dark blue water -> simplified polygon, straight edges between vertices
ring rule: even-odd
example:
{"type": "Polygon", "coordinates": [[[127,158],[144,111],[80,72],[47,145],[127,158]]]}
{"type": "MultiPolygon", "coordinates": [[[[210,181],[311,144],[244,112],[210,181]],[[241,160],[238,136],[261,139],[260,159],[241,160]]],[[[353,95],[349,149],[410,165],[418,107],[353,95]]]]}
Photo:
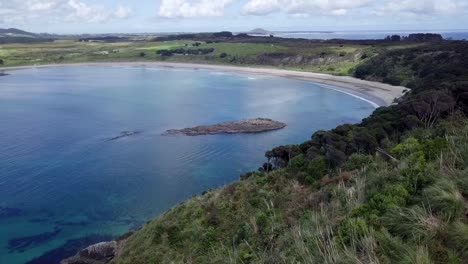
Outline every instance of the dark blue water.
{"type": "Polygon", "coordinates": [[[347,31],[325,32],[312,32],[308,31],[298,32],[277,32],[273,34],[278,37],[289,38],[319,39],[327,40],[328,39],[347,39],[351,40],[374,39],[383,39],[390,35],[394,35],[407,36],[412,33],[434,33],[441,34],[445,39],[462,40],[468,40],[468,30],[453,30],[439,31],[415,30],[413,31],[347,31]]]}
{"type": "Polygon", "coordinates": [[[18,70],[0,78],[0,264],[24,263],[49,251],[78,240],[92,237],[123,234],[180,202],[202,192],[237,180],[241,173],[255,169],[264,161],[264,151],[278,145],[304,142],[318,129],[328,129],[345,122],[356,122],[370,114],[374,109],[370,104],[352,96],[311,83],[283,78],[216,73],[206,71],[94,66],[75,66],[71,67],[18,70]],[[193,137],[160,135],[167,129],[236,120],[255,117],[268,117],[289,124],[286,129],[261,134],[221,135],[193,137]],[[131,137],[110,141],[112,137],[118,136],[123,131],[137,131],[142,132],[131,137]]]}

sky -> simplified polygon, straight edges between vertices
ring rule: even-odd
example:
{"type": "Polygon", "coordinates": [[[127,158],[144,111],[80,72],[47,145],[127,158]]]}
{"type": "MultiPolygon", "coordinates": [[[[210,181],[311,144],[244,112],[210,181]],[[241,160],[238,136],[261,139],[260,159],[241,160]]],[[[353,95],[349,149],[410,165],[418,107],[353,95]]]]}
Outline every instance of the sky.
{"type": "Polygon", "coordinates": [[[119,0],[115,1],[109,0],[0,0],[0,29],[13,27],[35,32],[76,34],[83,33],[133,33],[156,32],[201,32],[226,30],[231,31],[246,31],[256,28],[262,28],[273,31],[290,31],[294,30],[323,31],[374,30],[435,30],[468,29],[468,0],[119,0]]]}

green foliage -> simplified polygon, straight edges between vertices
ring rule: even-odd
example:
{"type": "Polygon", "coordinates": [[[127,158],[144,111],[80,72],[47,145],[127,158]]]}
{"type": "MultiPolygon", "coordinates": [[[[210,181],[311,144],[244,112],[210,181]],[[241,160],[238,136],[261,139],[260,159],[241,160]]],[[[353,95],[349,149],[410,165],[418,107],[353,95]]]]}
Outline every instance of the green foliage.
{"type": "Polygon", "coordinates": [[[425,189],[423,193],[427,202],[427,206],[430,206],[431,209],[440,214],[448,221],[452,221],[460,218],[463,214],[465,210],[465,203],[464,199],[462,195],[458,189],[455,183],[447,179],[442,179],[433,185],[425,189]]]}
{"type": "Polygon", "coordinates": [[[401,170],[402,180],[406,185],[406,186],[411,193],[414,193],[419,191],[434,181],[434,173],[432,170],[432,168],[426,160],[424,151],[419,151],[412,154],[406,159],[406,166],[401,170]]]}
{"type": "Polygon", "coordinates": [[[448,242],[451,247],[455,250],[462,260],[463,259],[468,259],[468,225],[464,223],[460,222],[455,222],[450,225],[448,233],[448,242]]]}
{"type": "Polygon", "coordinates": [[[427,247],[420,246],[414,249],[412,248],[408,248],[406,254],[402,260],[398,262],[404,264],[433,264],[434,262],[431,257],[427,248],[427,247]]]}
{"type": "Polygon", "coordinates": [[[422,147],[418,140],[414,138],[407,138],[403,143],[399,144],[392,149],[391,153],[397,157],[400,158],[404,157],[408,157],[411,154],[422,150],[422,147]]]}
{"type": "MultiPolygon", "coordinates": [[[[444,137],[435,136],[438,132],[434,129],[407,140],[395,147],[393,153],[399,157],[398,163],[356,153],[350,157],[343,167],[356,170],[347,182],[333,182],[321,186],[319,179],[328,174],[327,179],[339,178],[347,173],[329,169],[327,157],[319,154],[310,159],[304,154],[294,155],[290,162],[290,167],[265,173],[252,173],[241,182],[206,194],[178,206],[146,225],[128,239],[122,255],[115,260],[117,264],[131,264],[162,262],[196,263],[354,263],[358,260],[367,263],[460,263],[467,258],[468,233],[467,218],[464,213],[466,202],[462,186],[466,175],[465,170],[435,158],[431,161],[429,152],[440,152],[442,158],[454,152],[455,148],[463,149],[460,133],[448,134],[444,137]],[[436,165],[440,167],[437,180],[423,181],[427,172],[431,173],[436,165]],[[446,144],[434,143],[441,138],[446,138],[446,144]],[[309,176],[314,188],[305,180],[309,176]],[[414,180],[419,183],[417,188],[412,184],[414,180]]],[[[288,147],[275,150],[287,156],[294,148],[288,147]]],[[[349,127],[342,127],[336,131],[344,135],[349,135],[349,127]]],[[[303,145],[294,150],[312,147],[303,145]]]]}
{"type": "Polygon", "coordinates": [[[382,214],[388,210],[403,206],[405,205],[410,196],[409,192],[406,187],[400,184],[396,184],[394,185],[390,185],[386,186],[382,192],[375,193],[370,196],[369,203],[370,208],[375,210],[382,214]]]}
{"type": "Polygon", "coordinates": [[[305,158],[303,154],[297,156],[292,159],[291,159],[290,163],[290,167],[297,170],[300,169],[301,169],[305,166],[306,162],[305,158]]]}
{"type": "Polygon", "coordinates": [[[419,242],[423,241],[427,242],[430,241],[436,237],[442,228],[442,221],[435,216],[429,211],[417,206],[410,208],[394,208],[388,211],[381,219],[383,225],[395,235],[410,241],[419,242]]]}
{"type": "Polygon", "coordinates": [[[355,170],[362,169],[367,166],[371,164],[373,161],[373,157],[369,155],[359,154],[352,154],[348,159],[348,161],[344,164],[343,168],[346,170],[350,171],[355,170]]]}
{"type": "Polygon", "coordinates": [[[447,148],[448,144],[446,139],[444,138],[434,138],[436,139],[431,139],[423,141],[422,149],[426,157],[426,159],[430,160],[434,160],[447,148]]]}
{"type": "Polygon", "coordinates": [[[343,243],[347,245],[350,245],[352,241],[355,241],[360,239],[368,235],[369,233],[369,228],[365,220],[361,218],[346,218],[340,225],[338,229],[338,234],[341,241],[343,243]]]}
{"type": "Polygon", "coordinates": [[[320,179],[326,175],[328,168],[328,166],[327,161],[325,157],[320,155],[311,160],[307,166],[307,170],[308,176],[306,179],[307,182],[310,183],[320,179]]]}

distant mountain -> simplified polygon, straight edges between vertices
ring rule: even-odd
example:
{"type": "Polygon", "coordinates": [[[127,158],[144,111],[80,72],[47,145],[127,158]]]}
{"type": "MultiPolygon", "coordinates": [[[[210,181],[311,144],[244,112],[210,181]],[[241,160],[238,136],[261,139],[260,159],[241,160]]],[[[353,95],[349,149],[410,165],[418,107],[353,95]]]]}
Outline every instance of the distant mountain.
{"type": "Polygon", "coordinates": [[[271,34],[271,32],[266,30],[262,28],[258,28],[254,29],[248,32],[249,34],[262,35],[267,35],[271,34]]]}
{"type": "Polygon", "coordinates": [[[34,33],[29,32],[22,30],[14,28],[10,28],[6,29],[0,28],[0,37],[39,37],[39,35],[34,33]]]}

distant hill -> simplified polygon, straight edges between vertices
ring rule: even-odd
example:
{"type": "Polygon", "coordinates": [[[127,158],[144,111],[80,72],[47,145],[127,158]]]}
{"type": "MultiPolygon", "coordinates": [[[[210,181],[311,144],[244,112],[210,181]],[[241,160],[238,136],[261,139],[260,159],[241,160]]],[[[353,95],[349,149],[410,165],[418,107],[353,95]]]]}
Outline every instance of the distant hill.
{"type": "Polygon", "coordinates": [[[10,28],[6,29],[0,28],[0,44],[21,43],[33,43],[50,42],[55,41],[53,40],[57,38],[51,35],[47,34],[37,34],[18,29],[14,28],[10,28]]]}
{"type": "Polygon", "coordinates": [[[262,28],[258,28],[254,29],[248,32],[250,34],[263,35],[267,35],[271,34],[271,32],[266,30],[262,28]]]}
{"type": "Polygon", "coordinates": [[[6,29],[0,28],[0,37],[39,37],[39,35],[34,33],[29,32],[22,30],[14,28],[10,28],[6,29]]]}

